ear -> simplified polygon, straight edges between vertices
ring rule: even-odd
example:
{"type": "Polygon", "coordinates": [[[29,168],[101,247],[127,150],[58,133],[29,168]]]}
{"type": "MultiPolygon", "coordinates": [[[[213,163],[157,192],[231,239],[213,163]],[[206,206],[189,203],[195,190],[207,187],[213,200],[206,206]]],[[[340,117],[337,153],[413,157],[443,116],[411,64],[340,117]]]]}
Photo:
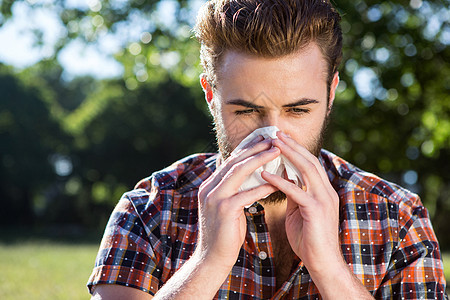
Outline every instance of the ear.
{"type": "Polygon", "coordinates": [[[330,113],[334,102],[336,90],[339,83],[339,72],[336,72],[333,77],[330,87],[328,106],[328,114],[330,113]]]}
{"type": "Polygon", "coordinates": [[[204,73],[203,72],[200,76],[200,82],[203,90],[205,94],[205,98],[209,106],[210,106],[213,99],[213,93],[211,85],[209,83],[206,78],[206,74],[204,73]]]}

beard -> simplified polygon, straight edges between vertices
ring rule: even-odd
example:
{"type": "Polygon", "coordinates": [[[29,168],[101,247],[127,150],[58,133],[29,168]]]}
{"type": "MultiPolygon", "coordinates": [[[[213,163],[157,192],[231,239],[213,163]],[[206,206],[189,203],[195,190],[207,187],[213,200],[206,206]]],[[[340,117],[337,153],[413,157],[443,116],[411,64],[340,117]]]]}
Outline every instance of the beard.
{"type": "MultiPolygon", "coordinates": [[[[237,136],[237,131],[235,134],[231,133],[227,133],[227,131],[220,115],[217,111],[217,109],[213,109],[214,125],[214,130],[216,134],[217,144],[220,153],[223,161],[227,159],[231,154],[234,149],[232,145],[234,144],[234,136],[237,136]]],[[[304,147],[315,156],[319,157],[322,147],[327,127],[330,117],[330,113],[328,113],[325,118],[323,122],[318,136],[314,137],[310,143],[304,147]]],[[[261,198],[259,202],[263,204],[278,204],[284,202],[286,199],[286,195],[281,191],[277,191],[262,199],[261,198]]]]}

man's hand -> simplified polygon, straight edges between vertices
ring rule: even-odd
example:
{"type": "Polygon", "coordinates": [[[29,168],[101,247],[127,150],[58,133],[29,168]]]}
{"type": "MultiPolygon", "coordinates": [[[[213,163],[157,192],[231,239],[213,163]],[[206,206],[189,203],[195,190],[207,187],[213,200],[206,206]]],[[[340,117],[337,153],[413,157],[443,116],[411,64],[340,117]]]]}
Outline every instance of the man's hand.
{"type": "Polygon", "coordinates": [[[170,279],[155,296],[155,299],[212,299],[228,275],[236,261],[245,238],[247,228],[244,207],[278,190],[269,183],[244,192],[239,192],[239,187],[246,177],[265,164],[280,155],[280,150],[272,145],[271,139],[265,140],[260,136],[250,143],[243,149],[234,153],[224,162],[218,168],[200,187],[198,198],[199,206],[199,233],[197,246],[193,255],[170,279]]]}
{"type": "Polygon", "coordinates": [[[269,183],[244,192],[239,192],[239,188],[243,181],[258,168],[274,159],[280,154],[280,150],[272,145],[272,139],[263,140],[260,135],[240,151],[232,154],[200,187],[199,196],[199,227],[198,251],[201,251],[205,259],[230,270],[235,263],[245,238],[247,227],[244,211],[244,207],[250,205],[271,193],[278,190],[269,183]]]}
{"type": "Polygon", "coordinates": [[[345,262],[341,253],[339,238],[339,198],[318,159],[307,150],[282,132],[277,132],[279,139],[273,140],[273,145],[281,150],[282,154],[297,168],[302,175],[304,187],[300,187],[282,177],[265,172],[261,174],[265,180],[286,194],[287,199],[286,218],[285,224],[287,237],[293,250],[302,260],[319,290],[324,298],[338,299],[342,298],[361,299],[372,299],[371,295],[352,273],[345,262]]]}
{"type": "Polygon", "coordinates": [[[278,131],[279,139],[273,141],[273,145],[280,149],[282,154],[295,166],[302,175],[304,187],[300,187],[289,181],[275,175],[263,172],[262,177],[287,195],[286,224],[286,233],[290,244],[293,250],[302,260],[311,272],[328,268],[330,264],[342,260],[338,232],[339,208],[339,199],[318,159],[295,141],[278,131]]]}

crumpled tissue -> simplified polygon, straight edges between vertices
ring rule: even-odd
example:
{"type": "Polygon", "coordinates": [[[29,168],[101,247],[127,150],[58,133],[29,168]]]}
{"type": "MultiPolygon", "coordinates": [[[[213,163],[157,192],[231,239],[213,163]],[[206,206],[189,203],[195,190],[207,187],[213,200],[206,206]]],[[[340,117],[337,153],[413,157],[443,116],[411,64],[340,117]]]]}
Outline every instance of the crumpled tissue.
{"type": "MultiPolygon", "coordinates": [[[[267,183],[261,176],[261,172],[265,170],[270,173],[282,176],[284,171],[286,170],[287,178],[293,181],[297,185],[302,185],[302,177],[300,173],[297,169],[284,155],[280,154],[278,157],[262,166],[249,176],[242,184],[239,189],[239,191],[245,191],[259,186],[267,183]]],[[[277,139],[276,132],[281,131],[275,126],[270,126],[257,129],[247,136],[233,151],[233,152],[237,151],[241,149],[259,135],[260,135],[266,139],[268,138],[277,139]]]]}

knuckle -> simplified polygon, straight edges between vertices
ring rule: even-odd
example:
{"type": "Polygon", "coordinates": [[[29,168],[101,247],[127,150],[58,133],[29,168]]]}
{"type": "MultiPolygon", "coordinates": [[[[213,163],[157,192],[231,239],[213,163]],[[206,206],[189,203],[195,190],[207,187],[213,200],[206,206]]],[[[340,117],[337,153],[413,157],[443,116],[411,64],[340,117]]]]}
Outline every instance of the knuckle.
{"type": "Polygon", "coordinates": [[[225,182],[229,180],[233,175],[234,174],[234,170],[233,168],[229,168],[231,169],[226,173],[221,175],[222,181],[225,182]]]}
{"type": "Polygon", "coordinates": [[[225,163],[218,168],[220,169],[218,169],[214,172],[216,176],[219,176],[225,172],[226,172],[227,168],[227,163],[225,163]]]}
{"type": "Polygon", "coordinates": [[[228,211],[229,213],[229,199],[224,199],[217,204],[217,209],[218,215],[225,215],[228,211]]]}
{"type": "Polygon", "coordinates": [[[236,150],[233,151],[228,159],[230,162],[234,162],[239,159],[244,159],[254,154],[262,151],[266,149],[268,149],[271,144],[271,140],[269,139],[265,139],[265,140],[255,143],[251,143],[246,146],[246,147],[236,150]]]}
{"type": "Polygon", "coordinates": [[[243,149],[239,149],[232,152],[228,158],[224,161],[224,166],[231,165],[233,165],[235,162],[241,155],[243,151],[243,149]]]}
{"type": "Polygon", "coordinates": [[[215,201],[217,200],[211,191],[204,199],[202,204],[200,205],[200,209],[204,215],[211,216],[211,214],[214,215],[218,205],[221,202],[219,201],[215,201]]]}
{"type": "Polygon", "coordinates": [[[208,186],[208,181],[203,181],[199,187],[199,193],[202,193],[205,189],[206,191],[207,184],[208,186]]]}
{"type": "Polygon", "coordinates": [[[210,182],[206,181],[202,183],[199,188],[198,197],[200,199],[205,199],[210,191],[211,190],[209,186],[210,184],[210,182]]]}
{"type": "Polygon", "coordinates": [[[252,151],[258,152],[262,150],[267,149],[272,143],[271,139],[266,139],[258,143],[248,150],[254,150],[252,151]]]}
{"type": "Polygon", "coordinates": [[[212,204],[212,200],[213,198],[214,200],[216,188],[211,189],[204,187],[200,187],[198,195],[199,204],[202,206],[206,209],[210,208],[212,204]]]}
{"type": "Polygon", "coordinates": [[[316,165],[312,162],[308,160],[305,162],[306,169],[307,168],[309,170],[316,170],[316,165]]]}
{"type": "Polygon", "coordinates": [[[229,176],[231,176],[242,171],[243,170],[244,164],[241,162],[234,165],[234,166],[230,168],[229,172],[226,174],[229,176]]]}

